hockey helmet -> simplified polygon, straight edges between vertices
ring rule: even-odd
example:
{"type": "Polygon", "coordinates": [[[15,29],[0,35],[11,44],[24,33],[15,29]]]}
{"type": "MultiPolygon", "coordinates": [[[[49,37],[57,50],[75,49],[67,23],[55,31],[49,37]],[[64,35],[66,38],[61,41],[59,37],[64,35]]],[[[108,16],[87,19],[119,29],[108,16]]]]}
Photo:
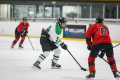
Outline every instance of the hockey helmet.
{"type": "Polygon", "coordinates": [[[97,17],[96,19],[96,23],[103,23],[104,20],[103,17],[97,17]]]}
{"type": "Polygon", "coordinates": [[[27,17],[23,17],[23,21],[27,21],[27,17]]]}
{"type": "Polygon", "coordinates": [[[62,29],[66,27],[66,25],[67,21],[65,17],[61,17],[63,18],[58,18],[58,23],[59,25],[62,29]],[[65,27],[61,27],[62,22],[63,23],[65,23],[65,27]]]}

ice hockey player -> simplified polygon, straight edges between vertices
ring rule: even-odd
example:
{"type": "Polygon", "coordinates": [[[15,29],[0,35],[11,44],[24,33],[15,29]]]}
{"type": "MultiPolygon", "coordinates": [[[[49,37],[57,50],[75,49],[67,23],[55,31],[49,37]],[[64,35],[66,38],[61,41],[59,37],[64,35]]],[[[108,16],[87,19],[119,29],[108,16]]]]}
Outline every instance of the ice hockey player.
{"type": "Polygon", "coordinates": [[[103,50],[102,51],[99,57],[103,58],[104,54],[105,53],[106,53],[107,59],[107,60],[109,63],[111,69],[116,80],[119,80],[119,75],[117,73],[117,68],[114,57],[113,48],[111,41],[111,39],[109,35],[109,31],[108,27],[104,24],[103,23],[104,19],[101,17],[97,17],[96,19],[96,23],[94,24],[89,27],[85,36],[86,38],[86,44],[88,45],[88,49],[92,49],[91,50],[90,54],[88,58],[89,70],[90,74],[86,76],[86,80],[94,80],[95,76],[95,72],[96,72],[95,68],[95,64],[94,61],[95,63],[95,58],[96,58],[99,52],[99,51],[103,50]],[[91,43],[91,38],[92,36],[93,43],[91,43]]]}
{"type": "Polygon", "coordinates": [[[59,35],[62,33],[62,29],[66,27],[67,20],[65,19],[67,18],[62,17],[61,19],[60,17],[56,23],[51,25],[46,29],[43,28],[42,31],[41,35],[40,42],[43,52],[44,53],[40,54],[39,58],[37,60],[33,65],[33,68],[37,69],[41,69],[40,65],[42,61],[43,61],[49,56],[50,52],[50,51],[54,51],[54,53],[51,66],[52,69],[57,68],[55,69],[60,69],[61,67],[61,65],[57,64],[58,61],[60,56],[61,50],[59,48],[60,45],[65,51],[67,49],[67,45],[59,39],[59,35]]]}
{"type": "Polygon", "coordinates": [[[20,35],[22,39],[21,40],[19,44],[19,48],[22,49],[24,47],[22,45],[25,39],[25,37],[28,32],[29,23],[27,22],[27,18],[25,16],[23,19],[23,22],[20,22],[18,26],[16,27],[15,32],[15,39],[12,44],[11,48],[14,48],[14,45],[19,41],[20,35]]]}

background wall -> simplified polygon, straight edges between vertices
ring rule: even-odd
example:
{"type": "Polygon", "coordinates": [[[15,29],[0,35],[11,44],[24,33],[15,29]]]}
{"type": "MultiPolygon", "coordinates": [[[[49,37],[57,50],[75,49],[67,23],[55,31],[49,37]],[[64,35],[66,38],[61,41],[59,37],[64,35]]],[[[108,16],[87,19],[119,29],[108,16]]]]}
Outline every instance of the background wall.
{"type": "MultiPolygon", "coordinates": [[[[29,33],[27,34],[30,36],[40,37],[41,32],[42,28],[46,28],[45,29],[52,24],[55,24],[53,23],[44,23],[30,22],[30,24],[29,22],[30,26],[28,30],[29,33]]],[[[0,34],[5,35],[14,35],[15,29],[19,23],[20,22],[2,22],[1,20],[0,25],[0,34]]],[[[110,36],[113,42],[114,41],[120,41],[120,36],[119,38],[120,30],[120,25],[107,25],[110,31],[110,36]]],[[[86,25],[88,29],[89,25],[90,24],[79,24],[71,23],[69,24],[80,25],[86,25]]],[[[63,32],[60,36],[60,38],[63,38],[63,32]]]]}
{"type": "MultiPolygon", "coordinates": [[[[51,25],[55,23],[39,23],[35,22],[37,23],[32,22],[28,23],[30,24],[30,27],[28,29],[28,35],[31,36],[40,37],[41,32],[42,28],[46,28],[45,29],[49,27],[51,25]]],[[[5,35],[15,35],[15,30],[19,23],[20,22],[2,22],[1,20],[0,25],[0,34],[5,35]]],[[[62,38],[63,33],[62,35],[61,33],[60,37],[62,38]]]]}
{"type": "Polygon", "coordinates": [[[9,18],[10,16],[10,5],[8,4],[0,4],[0,18],[9,18]]]}

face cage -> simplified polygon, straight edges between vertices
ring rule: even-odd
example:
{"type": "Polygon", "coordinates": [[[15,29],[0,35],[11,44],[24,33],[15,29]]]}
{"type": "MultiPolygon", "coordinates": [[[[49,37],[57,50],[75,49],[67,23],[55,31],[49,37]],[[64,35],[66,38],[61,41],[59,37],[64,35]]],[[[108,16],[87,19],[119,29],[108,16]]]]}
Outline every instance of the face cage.
{"type": "Polygon", "coordinates": [[[63,27],[61,27],[61,25],[63,23],[59,23],[60,28],[63,29],[67,27],[66,23],[65,21],[65,26],[63,27]]]}
{"type": "MultiPolygon", "coordinates": [[[[24,23],[23,21],[23,25],[26,25],[28,23],[24,23]]],[[[25,21],[25,20],[24,19],[24,21],[25,21]]]]}

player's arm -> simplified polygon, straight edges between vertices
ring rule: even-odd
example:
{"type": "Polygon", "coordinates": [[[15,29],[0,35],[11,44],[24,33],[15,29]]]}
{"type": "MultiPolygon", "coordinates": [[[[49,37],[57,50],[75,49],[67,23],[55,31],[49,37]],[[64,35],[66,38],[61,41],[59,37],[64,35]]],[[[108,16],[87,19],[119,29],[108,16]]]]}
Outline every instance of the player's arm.
{"type": "Polygon", "coordinates": [[[58,46],[63,42],[58,38],[60,37],[55,34],[57,33],[53,33],[51,34],[50,35],[50,39],[54,42],[56,46],[58,46]]]}
{"type": "Polygon", "coordinates": [[[55,44],[60,46],[65,50],[67,50],[67,45],[59,39],[59,38],[58,36],[57,42],[55,44]]]}
{"type": "Polygon", "coordinates": [[[21,21],[17,27],[17,31],[18,31],[20,35],[22,33],[21,28],[22,30],[21,25],[22,27],[21,21]]]}
{"type": "Polygon", "coordinates": [[[28,33],[28,27],[30,26],[28,22],[27,24],[26,33],[28,33]]]}
{"type": "Polygon", "coordinates": [[[51,25],[44,31],[48,33],[49,33],[52,26],[51,25]]]}
{"type": "Polygon", "coordinates": [[[86,43],[88,46],[87,45],[88,50],[91,50],[92,49],[92,45],[91,38],[94,31],[94,26],[96,25],[91,25],[88,29],[85,36],[86,38],[86,43]]]}
{"type": "MultiPolygon", "coordinates": [[[[50,29],[52,28],[51,24],[45,31],[46,32],[49,34],[50,38],[48,38],[52,41],[58,46],[58,45],[61,41],[60,42],[59,38],[55,32],[56,31],[52,31],[56,29],[50,29]]],[[[54,28],[54,27],[53,26],[53,28],[54,28]]]]}
{"type": "Polygon", "coordinates": [[[63,42],[59,39],[59,38],[58,36],[55,43],[58,47],[61,43],[63,42]]]}
{"type": "Polygon", "coordinates": [[[26,35],[28,32],[29,23],[27,23],[27,27],[22,34],[22,36],[26,36],[26,35]]]}
{"type": "MultiPolygon", "coordinates": [[[[59,36],[55,33],[54,32],[56,31],[49,30],[50,27],[45,30],[48,31],[49,31],[49,36],[50,34],[51,39],[55,44],[57,46],[61,46],[65,51],[67,49],[67,45],[62,42],[59,38],[59,36]]],[[[54,30],[54,29],[53,28],[53,30],[54,30]]]]}

